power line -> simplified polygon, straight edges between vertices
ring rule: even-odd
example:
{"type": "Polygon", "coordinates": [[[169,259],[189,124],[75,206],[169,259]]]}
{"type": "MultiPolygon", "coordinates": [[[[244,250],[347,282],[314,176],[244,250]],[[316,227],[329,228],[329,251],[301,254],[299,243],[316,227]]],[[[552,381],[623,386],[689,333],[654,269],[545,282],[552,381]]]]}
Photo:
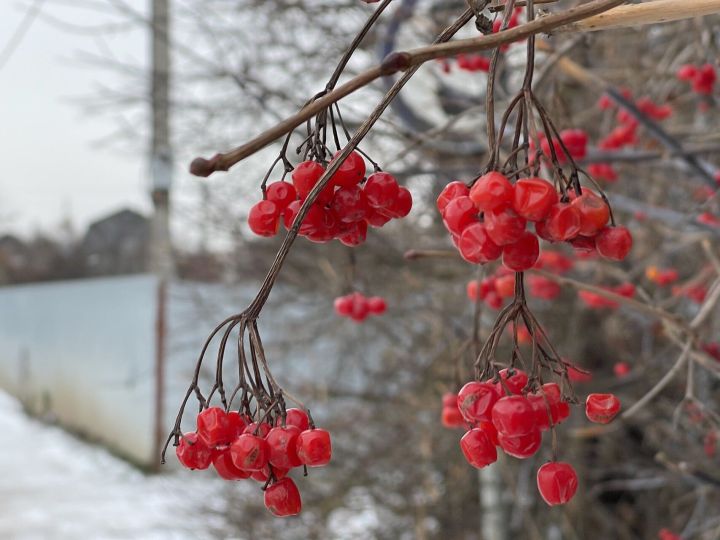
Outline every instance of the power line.
{"type": "Polygon", "coordinates": [[[35,20],[40,13],[45,0],[36,0],[29,7],[16,29],[0,53],[0,70],[3,69],[19,46],[35,20]]]}

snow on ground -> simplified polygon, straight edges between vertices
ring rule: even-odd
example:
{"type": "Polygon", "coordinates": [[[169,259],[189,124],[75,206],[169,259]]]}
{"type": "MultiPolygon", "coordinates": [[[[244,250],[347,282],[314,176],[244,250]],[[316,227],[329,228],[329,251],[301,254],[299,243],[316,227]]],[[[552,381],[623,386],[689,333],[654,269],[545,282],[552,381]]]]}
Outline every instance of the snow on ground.
{"type": "Polygon", "coordinates": [[[181,471],[160,475],[146,475],[99,447],[87,444],[56,427],[46,425],[25,415],[17,401],[0,391],[0,538],[4,540],[98,540],[111,539],[134,540],[219,538],[217,532],[225,527],[218,512],[201,511],[212,499],[222,481],[181,471]]]}

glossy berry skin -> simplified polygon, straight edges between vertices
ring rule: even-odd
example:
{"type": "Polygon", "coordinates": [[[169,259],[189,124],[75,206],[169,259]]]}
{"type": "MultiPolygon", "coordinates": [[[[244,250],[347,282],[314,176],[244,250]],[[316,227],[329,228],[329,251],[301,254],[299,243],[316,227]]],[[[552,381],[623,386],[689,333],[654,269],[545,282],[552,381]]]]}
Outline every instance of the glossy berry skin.
{"type": "Polygon", "coordinates": [[[364,220],[368,211],[368,203],[364,192],[359,186],[353,186],[349,187],[343,187],[336,190],[332,199],[330,206],[342,223],[353,223],[364,220]]]}
{"type": "Polygon", "coordinates": [[[612,260],[619,261],[623,260],[628,254],[632,246],[633,241],[632,236],[628,229],[619,225],[618,227],[607,227],[599,232],[595,240],[595,245],[598,252],[604,257],[612,260]]]}
{"type": "Polygon", "coordinates": [[[545,220],[545,229],[550,237],[556,241],[566,241],[578,235],[581,231],[581,215],[576,207],[568,203],[559,202],[552,206],[545,220]]]}
{"type": "Polygon", "coordinates": [[[289,426],[283,427],[279,426],[271,429],[265,439],[269,448],[269,455],[268,459],[269,463],[275,467],[284,468],[293,468],[302,465],[297,455],[296,442],[301,430],[294,426],[289,426]]]}
{"type": "Polygon", "coordinates": [[[385,313],[387,309],[387,304],[384,298],[376,296],[368,298],[367,303],[369,312],[374,315],[381,315],[385,313]]]}
{"type": "MultiPolygon", "coordinates": [[[[309,419],[306,412],[297,408],[291,408],[286,410],[285,426],[294,426],[300,429],[300,431],[304,431],[308,429],[309,425],[309,419]]],[[[276,426],[282,426],[282,417],[278,417],[276,421],[276,426]]]]}
{"type": "Polygon", "coordinates": [[[330,435],[326,430],[320,429],[309,429],[300,433],[297,440],[297,454],[302,464],[312,467],[318,467],[326,465],[331,460],[332,451],[330,435]]]}
{"type": "Polygon", "coordinates": [[[355,247],[365,242],[367,236],[368,224],[365,220],[360,222],[349,224],[341,224],[340,232],[337,237],[340,242],[346,246],[351,247],[355,247]]]}
{"type": "Polygon", "coordinates": [[[552,506],[565,504],[571,500],[577,491],[578,483],[577,475],[574,469],[570,464],[563,462],[549,462],[540,467],[537,474],[537,481],[538,489],[542,497],[548,505],[552,506]]]}
{"type": "Polygon", "coordinates": [[[513,201],[514,189],[512,185],[504,175],[495,171],[491,171],[478,179],[470,190],[470,198],[478,209],[484,212],[503,208],[511,205],[513,201]]]}
{"type": "Polygon", "coordinates": [[[535,414],[531,404],[526,397],[517,395],[503,397],[497,401],[492,410],[492,423],[499,433],[511,437],[516,437],[529,434],[535,429],[535,414]]]}
{"type": "Polygon", "coordinates": [[[200,440],[207,446],[211,448],[230,444],[236,435],[226,412],[221,407],[210,407],[199,413],[197,417],[197,430],[200,440]]]}
{"type": "Polygon", "coordinates": [[[379,212],[392,218],[402,218],[408,215],[412,207],[413,200],[410,191],[404,187],[400,187],[397,196],[391,205],[387,207],[379,209],[379,212]]]}
{"type": "Polygon", "coordinates": [[[243,433],[249,434],[256,435],[262,438],[265,438],[269,432],[272,426],[267,422],[263,422],[259,424],[259,426],[257,422],[252,422],[247,425],[243,433]]]}
{"type": "Polygon", "coordinates": [[[471,224],[477,222],[477,209],[468,196],[463,196],[450,201],[443,212],[443,220],[446,227],[450,232],[460,236],[465,228],[471,224]]]}
{"type": "MultiPolygon", "coordinates": [[[[299,164],[293,171],[291,176],[294,187],[299,198],[304,200],[326,170],[321,164],[311,161],[306,161],[299,164]]],[[[321,204],[328,204],[332,198],[334,189],[332,182],[329,182],[319,195],[317,201],[321,204]]]]}
{"type": "Polygon", "coordinates": [[[266,199],[275,203],[282,213],[290,203],[297,199],[297,194],[295,188],[291,183],[282,181],[277,181],[266,186],[266,199]]]}
{"type": "Polygon", "coordinates": [[[520,369],[514,368],[505,368],[499,372],[500,377],[504,383],[504,387],[501,382],[496,383],[496,390],[500,396],[504,396],[506,394],[505,387],[514,395],[520,395],[527,384],[529,379],[527,373],[520,369]]]}
{"type": "Polygon", "coordinates": [[[533,267],[537,261],[540,253],[539,243],[537,236],[530,232],[526,231],[522,235],[515,243],[503,246],[503,253],[502,258],[504,266],[509,269],[520,273],[533,267]]]}
{"type": "Polygon", "coordinates": [[[612,394],[603,394],[595,393],[588,396],[586,402],[586,416],[591,422],[605,424],[611,422],[620,410],[621,404],[618,398],[612,394]]]}
{"type": "Polygon", "coordinates": [[[497,451],[495,446],[486,432],[479,428],[473,428],[466,433],[460,440],[460,446],[464,456],[470,465],[477,468],[482,468],[493,463],[497,460],[497,451]]]}
{"type": "Polygon", "coordinates": [[[571,204],[574,207],[579,211],[580,217],[580,230],[579,234],[590,237],[596,235],[608,222],[610,215],[610,211],[608,206],[603,199],[590,190],[584,190],[582,194],[574,199],[571,204]]]}
{"type": "Polygon", "coordinates": [[[458,249],[464,260],[474,264],[480,264],[489,262],[498,259],[502,253],[502,249],[491,240],[483,223],[475,222],[465,227],[458,242],[458,249]]]}
{"type": "Polygon", "coordinates": [[[243,433],[231,444],[230,448],[233,464],[238,468],[247,471],[256,471],[261,469],[268,464],[269,450],[268,444],[264,438],[248,433],[243,433]]]}
{"type": "Polygon", "coordinates": [[[506,208],[484,213],[484,221],[488,235],[493,242],[499,246],[503,246],[517,242],[525,231],[526,225],[526,220],[517,215],[511,208],[506,208]]]}
{"type": "Polygon", "coordinates": [[[248,224],[252,232],[260,236],[269,237],[273,236],[278,232],[280,221],[280,216],[282,209],[275,203],[269,200],[262,200],[251,207],[248,216],[248,224]]]}
{"type": "Polygon", "coordinates": [[[176,454],[179,461],[184,467],[191,469],[203,470],[208,468],[212,460],[212,450],[201,441],[196,433],[186,433],[180,439],[179,445],[176,448],[176,454]]]}
{"type": "Polygon", "coordinates": [[[487,422],[491,421],[491,416],[494,405],[500,397],[494,385],[489,382],[470,381],[464,385],[458,393],[457,400],[457,405],[462,415],[468,422],[473,423],[482,421],[487,422]]]}
{"type": "Polygon", "coordinates": [[[232,411],[227,413],[227,417],[230,427],[232,434],[231,440],[234,440],[238,436],[243,433],[247,425],[247,419],[238,412],[236,411],[232,411]]]}
{"type": "Polygon", "coordinates": [[[274,515],[278,517],[285,517],[297,515],[301,512],[302,504],[300,494],[296,485],[292,479],[286,477],[272,484],[265,490],[264,497],[264,503],[266,508],[274,515]]]}
{"type": "Polygon", "coordinates": [[[551,207],[558,202],[558,196],[552,184],[540,178],[527,178],[518,181],[515,185],[514,189],[513,208],[518,215],[530,221],[541,221],[546,217],[551,207]]]}
{"type": "Polygon", "coordinates": [[[394,204],[399,194],[400,188],[395,178],[387,172],[378,172],[369,176],[363,188],[369,205],[377,209],[382,209],[391,208],[394,204]]]}
{"type": "Polygon", "coordinates": [[[229,448],[224,449],[224,450],[216,452],[212,459],[213,466],[220,477],[226,480],[240,480],[249,478],[251,474],[249,471],[244,471],[236,467],[232,461],[231,453],[229,448]]]}
{"type": "Polygon", "coordinates": [[[453,181],[446,185],[437,198],[436,205],[441,215],[450,201],[462,196],[469,196],[470,190],[463,182],[457,181],[453,181]]]}
{"type": "Polygon", "coordinates": [[[347,316],[351,315],[353,302],[351,297],[348,295],[339,297],[334,300],[334,309],[337,314],[341,316],[347,316]]]}
{"type": "Polygon", "coordinates": [[[536,453],[540,448],[542,440],[541,432],[538,428],[534,428],[530,433],[518,436],[509,436],[502,433],[498,432],[498,443],[505,453],[519,459],[527,459],[536,453]]]}
{"type": "Polygon", "coordinates": [[[368,225],[378,228],[382,227],[389,222],[392,218],[389,216],[384,214],[378,209],[369,206],[368,214],[365,219],[368,225]]]}
{"type": "MultiPolygon", "coordinates": [[[[338,170],[334,174],[332,178],[332,182],[335,186],[344,187],[350,187],[355,186],[364,178],[366,170],[366,165],[361,155],[357,152],[353,151],[342,164],[338,170]]],[[[337,157],[337,153],[333,159],[337,157]]]]}

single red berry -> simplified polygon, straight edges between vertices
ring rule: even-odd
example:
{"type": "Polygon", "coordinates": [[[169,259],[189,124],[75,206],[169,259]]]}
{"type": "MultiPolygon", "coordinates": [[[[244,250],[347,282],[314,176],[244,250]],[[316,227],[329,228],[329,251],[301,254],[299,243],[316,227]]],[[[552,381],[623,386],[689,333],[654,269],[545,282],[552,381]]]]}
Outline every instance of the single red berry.
{"type": "Polygon", "coordinates": [[[527,373],[520,369],[514,368],[507,368],[500,370],[499,375],[504,383],[504,387],[501,382],[496,383],[496,390],[500,396],[504,396],[506,394],[505,387],[513,394],[518,395],[522,394],[523,390],[527,384],[529,379],[527,373]]]}
{"type": "Polygon", "coordinates": [[[269,453],[268,460],[272,466],[283,468],[292,468],[302,465],[297,454],[296,444],[298,435],[302,432],[300,429],[294,426],[287,426],[285,427],[278,426],[271,429],[265,439],[269,448],[269,453]]]}
{"type": "MultiPolygon", "coordinates": [[[[306,161],[299,164],[292,172],[292,180],[298,197],[304,200],[321,177],[326,169],[319,163],[312,161],[306,161]]],[[[333,183],[329,182],[319,195],[316,201],[321,204],[328,204],[333,197],[334,189],[333,183]]]]}
{"type": "Polygon", "coordinates": [[[530,293],[532,296],[546,300],[552,300],[558,297],[561,293],[561,288],[559,284],[543,276],[531,275],[527,277],[527,282],[529,287],[530,293]]]}
{"type": "Polygon", "coordinates": [[[526,231],[522,235],[515,243],[503,246],[503,253],[502,258],[504,266],[509,269],[520,273],[533,267],[538,259],[540,251],[538,239],[536,235],[530,232],[526,231]]]}
{"type": "Polygon", "coordinates": [[[186,433],[180,439],[179,445],[176,448],[176,454],[179,461],[185,468],[203,470],[208,468],[212,460],[212,450],[201,441],[197,433],[186,433]]]}
{"type": "MultiPolygon", "coordinates": [[[[286,409],[285,425],[298,427],[302,431],[308,430],[309,425],[309,419],[307,413],[301,409],[295,408],[286,409]]],[[[275,426],[282,426],[282,418],[280,415],[276,421],[275,426]]]]}
{"type": "Polygon", "coordinates": [[[341,224],[340,230],[337,236],[338,240],[343,244],[349,247],[355,247],[365,242],[367,235],[368,224],[365,220],[360,222],[349,224],[341,224]]]}
{"type": "Polygon", "coordinates": [[[507,275],[501,276],[496,278],[494,284],[496,293],[502,298],[510,298],[514,296],[515,284],[515,275],[512,273],[507,275]]]}
{"type": "Polygon", "coordinates": [[[212,462],[219,476],[226,480],[240,480],[249,478],[252,474],[248,471],[245,471],[238,468],[233,464],[231,453],[229,448],[224,449],[216,452],[212,458],[212,462]]]}
{"type": "MultiPolygon", "coordinates": [[[[325,243],[335,238],[338,233],[339,233],[341,224],[336,214],[332,209],[321,206],[317,215],[317,224],[314,230],[308,232],[307,237],[311,241],[319,243],[325,243]]],[[[316,207],[314,204],[311,208],[316,207]]],[[[307,221],[307,217],[303,224],[307,221]]]]}
{"type": "Polygon", "coordinates": [[[537,481],[538,489],[542,497],[548,505],[552,506],[565,504],[571,500],[577,491],[578,483],[577,475],[574,469],[570,464],[563,462],[549,462],[540,467],[537,474],[537,481]]]}
{"type": "Polygon", "coordinates": [[[408,215],[412,207],[413,200],[410,191],[404,187],[400,187],[397,196],[391,205],[385,208],[378,208],[379,212],[392,218],[402,218],[408,215]]]}
{"type": "Polygon", "coordinates": [[[478,218],[477,209],[468,196],[463,196],[450,201],[443,212],[443,220],[446,227],[450,232],[460,236],[465,228],[471,224],[477,222],[478,218]]]}
{"type": "Polygon", "coordinates": [[[278,517],[284,517],[297,515],[300,513],[302,506],[300,494],[296,485],[291,478],[284,478],[269,486],[265,491],[264,496],[264,503],[266,508],[274,515],[278,517]]]}
{"type": "Polygon", "coordinates": [[[351,315],[353,302],[350,294],[336,298],[334,301],[334,308],[336,313],[341,316],[347,316],[351,315]]]}
{"type": "Polygon", "coordinates": [[[552,243],[556,241],[556,239],[550,232],[547,227],[548,223],[546,219],[542,221],[539,221],[534,223],[535,232],[539,238],[541,238],[546,241],[552,243]]]}
{"type": "Polygon", "coordinates": [[[263,422],[259,424],[256,422],[250,422],[246,427],[243,433],[248,434],[257,435],[262,438],[265,438],[269,432],[272,426],[268,422],[263,422]]]}
{"type": "Polygon", "coordinates": [[[207,446],[211,448],[230,444],[237,434],[235,432],[229,421],[227,413],[221,407],[210,407],[200,412],[197,417],[197,430],[200,440],[207,446]]]}
{"type": "Polygon", "coordinates": [[[443,407],[441,415],[441,422],[444,427],[452,429],[462,427],[465,425],[465,421],[456,405],[451,407],[443,407]]]}
{"type": "Polygon", "coordinates": [[[499,258],[502,252],[501,248],[491,240],[483,223],[474,222],[464,228],[461,234],[458,243],[458,248],[461,255],[466,261],[476,264],[486,263],[499,258]]]}
{"type": "Polygon", "coordinates": [[[366,217],[366,221],[368,225],[378,228],[382,227],[393,219],[389,216],[384,214],[378,209],[374,208],[370,206],[366,217]]]}
{"type": "Polygon", "coordinates": [[[528,434],[535,429],[535,414],[531,404],[525,396],[515,395],[503,397],[496,402],[492,409],[492,422],[499,433],[504,434],[511,437],[515,437],[528,434]]]}
{"type": "Polygon", "coordinates": [[[580,235],[574,238],[569,241],[577,255],[588,256],[596,252],[595,237],[588,237],[580,235]]]}
{"type": "Polygon", "coordinates": [[[628,254],[632,246],[633,241],[632,236],[628,229],[619,225],[618,227],[607,227],[599,232],[595,240],[595,244],[598,252],[604,257],[612,260],[619,261],[623,260],[628,254]]]}
{"type": "Polygon", "coordinates": [[[492,292],[488,293],[484,300],[486,305],[494,309],[500,309],[503,305],[503,299],[494,291],[490,291],[492,292]]]}
{"type": "Polygon", "coordinates": [[[234,440],[238,436],[243,433],[247,425],[247,419],[237,411],[232,411],[227,413],[227,418],[231,431],[231,440],[234,440]]]}
{"type": "Polygon", "coordinates": [[[686,81],[691,81],[696,75],[698,71],[697,66],[690,64],[685,64],[680,67],[677,72],[676,75],[678,79],[686,81]]]}
{"type": "Polygon", "coordinates": [[[505,208],[484,213],[484,221],[488,235],[493,242],[499,246],[516,243],[525,231],[526,225],[526,220],[518,215],[510,208],[505,208]]]}
{"type": "Polygon", "coordinates": [[[621,404],[618,398],[612,394],[603,394],[595,393],[588,396],[586,402],[586,416],[590,421],[595,423],[606,424],[613,420],[620,410],[621,404]]]}
{"type": "MultiPolygon", "coordinates": [[[[323,229],[326,217],[324,209],[320,204],[314,203],[309,208],[299,228],[299,234],[302,236],[307,236],[323,229]]],[[[294,201],[287,206],[283,219],[285,227],[289,230],[293,225],[302,203],[301,201],[294,201]]]]}
{"type": "Polygon", "coordinates": [[[332,451],[330,435],[326,430],[320,429],[309,429],[300,433],[297,440],[297,454],[301,462],[306,465],[312,467],[317,467],[326,465],[331,460],[332,451]]]}
{"type": "MultiPolygon", "coordinates": [[[[366,166],[362,157],[358,152],[352,151],[332,177],[332,182],[335,186],[344,187],[350,187],[355,186],[365,177],[366,166]]],[[[333,160],[337,158],[339,152],[334,156],[333,160]]]]}
{"type": "Polygon", "coordinates": [[[356,292],[351,295],[352,299],[352,310],[350,314],[350,318],[355,322],[359,323],[364,321],[370,313],[367,298],[359,292],[356,292]]]}
{"type": "Polygon", "coordinates": [[[280,210],[281,214],[290,203],[297,199],[297,193],[294,187],[291,183],[283,181],[277,181],[266,186],[266,199],[275,203],[280,210]]]}
{"type": "Polygon", "coordinates": [[[478,428],[474,428],[469,431],[461,438],[460,443],[461,449],[468,463],[474,467],[481,468],[494,463],[497,459],[497,451],[495,446],[488,435],[484,430],[478,428]]]}
{"type": "Polygon", "coordinates": [[[473,423],[481,421],[489,422],[491,419],[491,414],[494,406],[500,397],[494,385],[489,382],[470,381],[464,385],[458,393],[457,400],[457,405],[463,416],[468,422],[473,423]]]}
{"type": "Polygon", "coordinates": [[[261,469],[257,471],[253,471],[251,474],[251,478],[259,483],[264,484],[274,475],[275,480],[279,480],[285,477],[289,471],[289,469],[281,468],[274,467],[268,464],[261,469]]]}
{"type": "Polygon", "coordinates": [[[526,434],[517,436],[511,436],[498,432],[498,441],[500,446],[506,454],[521,459],[527,459],[536,453],[539,449],[541,445],[542,439],[541,431],[536,427],[526,434]]]}
{"type": "Polygon", "coordinates": [[[367,301],[369,312],[374,315],[381,315],[385,313],[387,309],[387,304],[384,298],[377,296],[373,297],[369,297],[367,301]]]}
{"type": "Polygon", "coordinates": [[[252,232],[260,236],[270,237],[275,235],[279,228],[281,209],[277,204],[269,200],[262,200],[251,207],[248,216],[248,224],[252,232]]]}
{"type": "Polygon", "coordinates": [[[241,434],[231,445],[230,449],[233,463],[236,467],[246,471],[254,471],[259,470],[265,466],[268,462],[269,454],[269,449],[268,444],[264,438],[248,433],[241,434]]]}
{"type": "Polygon", "coordinates": [[[566,241],[578,235],[581,231],[581,222],[582,216],[576,207],[568,203],[559,202],[552,206],[547,216],[544,221],[546,233],[556,241],[566,241]]]}
{"type": "Polygon", "coordinates": [[[580,234],[584,236],[592,237],[606,225],[609,219],[610,213],[609,207],[603,199],[590,190],[584,190],[582,194],[574,199],[571,204],[580,212],[580,234]]]}
{"type": "Polygon", "coordinates": [[[358,186],[352,186],[350,187],[342,187],[336,190],[331,202],[330,206],[342,223],[354,223],[364,220],[367,215],[368,209],[368,203],[364,191],[358,186]]]}
{"type": "Polygon", "coordinates": [[[377,209],[383,209],[390,208],[394,205],[399,194],[400,189],[396,180],[391,174],[384,172],[376,172],[368,177],[363,188],[369,205],[377,209]]]}
{"type": "Polygon", "coordinates": [[[513,204],[513,208],[518,215],[530,221],[540,221],[544,219],[553,205],[558,202],[558,196],[552,184],[545,180],[540,178],[527,178],[518,181],[515,185],[513,204]]]}
{"type": "Polygon", "coordinates": [[[454,181],[446,185],[438,197],[436,204],[439,211],[442,214],[450,201],[462,196],[469,196],[470,190],[464,182],[454,181]]]}
{"type": "Polygon", "coordinates": [[[552,405],[549,400],[541,393],[532,393],[527,395],[527,398],[531,404],[534,412],[536,426],[542,431],[547,431],[550,427],[550,420],[553,415],[552,412],[552,405]]]}
{"type": "Polygon", "coordinates": [[[495,171],[492,171],[478,178],[470,191],[470,198],[478,209],[484,212],[499,209],[512,205],[514,192],[513,186],[503,174],[495,171]]]}

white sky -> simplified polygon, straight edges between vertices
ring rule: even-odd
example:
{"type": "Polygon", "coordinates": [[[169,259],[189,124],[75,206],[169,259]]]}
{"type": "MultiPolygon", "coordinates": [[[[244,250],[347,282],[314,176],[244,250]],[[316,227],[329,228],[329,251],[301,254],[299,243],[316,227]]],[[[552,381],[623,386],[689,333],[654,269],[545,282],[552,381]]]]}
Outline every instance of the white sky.
{"type": "MultiPolygon", "coordinates": [[[[52,230],[63,216],[70,215],[79,231],[91,221],[112,211],[127,206],[142,210],[149,209],[145,157],[142,153],[124,153],[117,149],[98,147],[97,142],[112,133],[118,126],[112,115],[92,116],[83,112],[74,99],[91,96],[98,85],[111,83],[113,75],[107,71],[84,65],[76,59],[80,51],[98,52],[97,43],[92,36],[72,34],[37,19],[11,59],[0,72],[0,234],[8,231],[27,235],[38,229],[52,230]]],[[[18,26],[28,4],[27,0],[0,0],[0,51],[18,26]]],[[[147,43],[138,33],[115,36],[110,45],[124,60],[142,63],[147,55],[147,43]]],[[[78,19],[78,12],[51,0],[46,0],[47,11],[68,20],[78,19]]],[[[88,24],[100,21],[101,15],[85,9],[77,23],[88,24]]],[[[147,3],[143,0],[130,0],[131,4],[140,9],[147,3]]]]}

